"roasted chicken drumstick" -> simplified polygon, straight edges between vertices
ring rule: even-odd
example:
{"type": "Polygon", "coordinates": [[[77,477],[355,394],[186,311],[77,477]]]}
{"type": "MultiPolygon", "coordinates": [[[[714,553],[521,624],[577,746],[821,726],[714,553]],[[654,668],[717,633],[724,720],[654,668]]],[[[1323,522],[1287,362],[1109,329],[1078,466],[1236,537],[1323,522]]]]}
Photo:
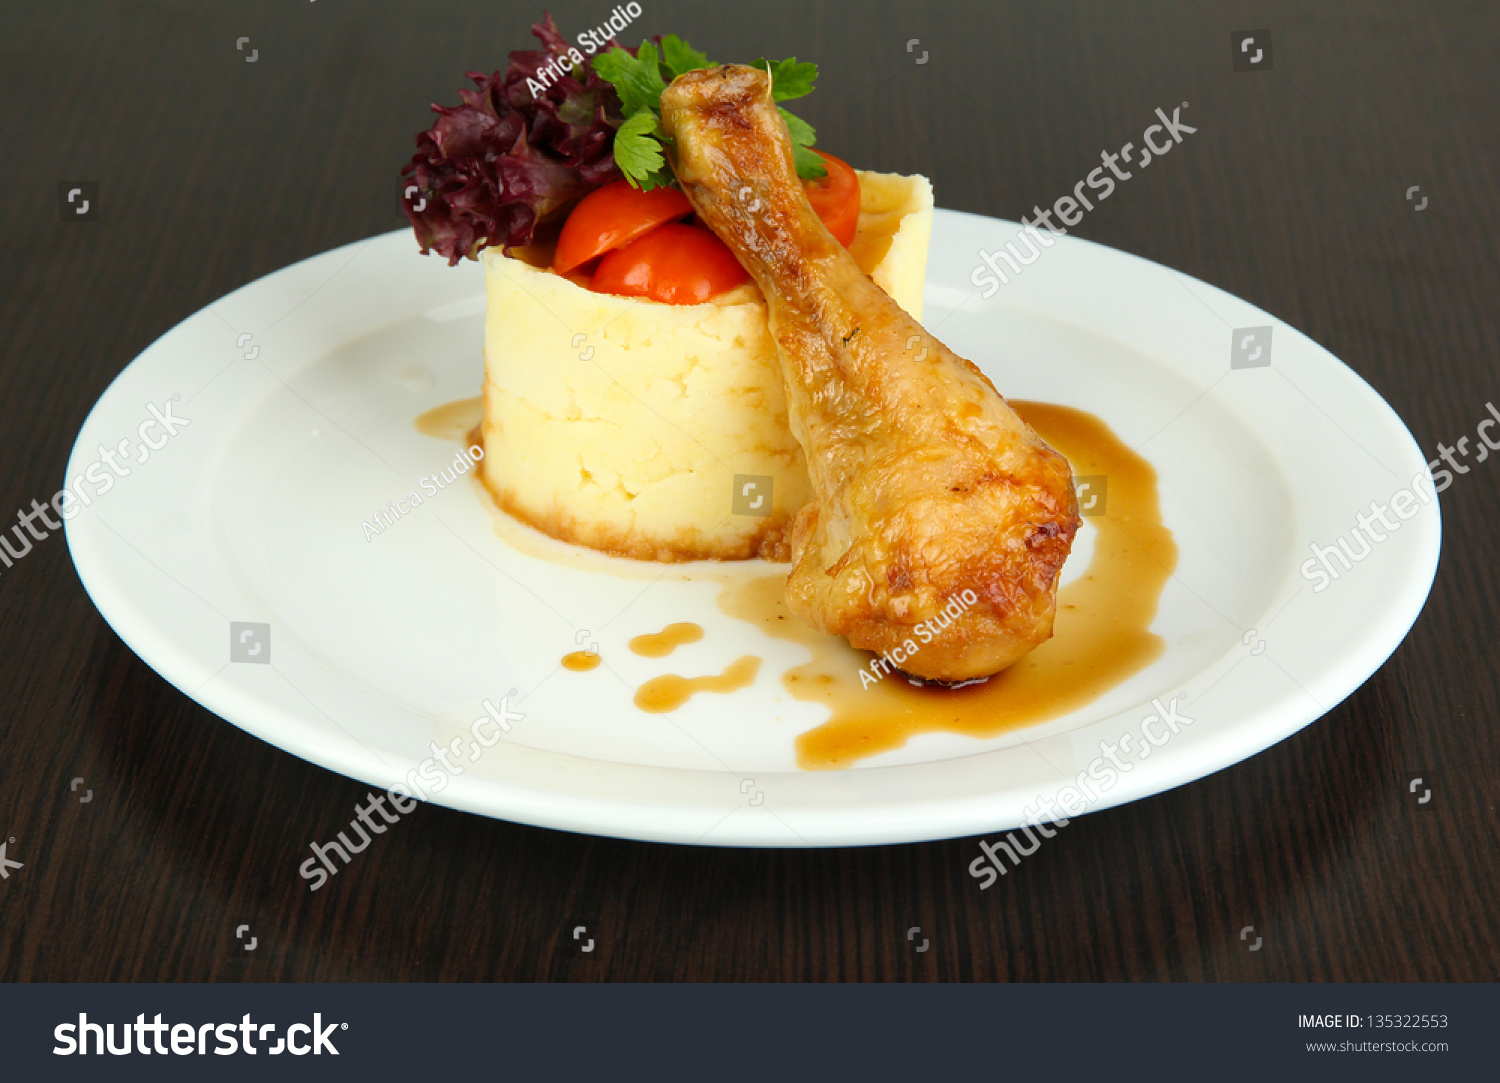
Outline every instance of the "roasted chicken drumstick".
{"type": "Polygon", "coordinates": [[[929,680],[956,682],[989,676],[1012,664],[1052,635],[1058,578],[1079,524],[1069,464],[1020,418],[977,368],[939,343],[864,274],[816,216],[796,175],[789,132],[773,101],[768,73],[744,66],[726,65],[683,74],[661,95],[663,127],[674,142],[673,168],[698,217],[730,247],[763,292],[782,367],[793,433],[804,449],[814,500],[801,510],[792,532],[793,562],[786,593],[789,608],[810,625],[896,659],[901,670],[929,680]]]}

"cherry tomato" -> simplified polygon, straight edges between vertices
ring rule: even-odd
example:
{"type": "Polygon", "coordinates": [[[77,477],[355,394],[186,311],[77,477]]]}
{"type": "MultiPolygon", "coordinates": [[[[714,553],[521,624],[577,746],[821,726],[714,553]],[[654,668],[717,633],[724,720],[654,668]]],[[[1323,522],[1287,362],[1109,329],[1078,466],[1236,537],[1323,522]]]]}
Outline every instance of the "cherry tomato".
{"type": "Polygon", "coordinates": [[[803,185],[814,210],[835,238],[846,247],[853,241],[858,227],[860,206],[860,190],[857,174],[849,165],[840,159],[813,148],[814,152],[822,158],[827,168],[827,175],[822,178],[803,180],[803,185]]]}
{"type": "Polygon", "coordinates": [[[602,258],[592,280],[592,289],[597,292],[629,296],[643,296],[655,301],[671,304],[693,304],[705,302],[724,291],[749,280],[748,275],[725,244],[705,228],[669,222],[651,230],[625,246],[609,252],[602,258]]]}
{"type": "Polygon", "coordinates": [[[692,209],[685,195],[677,188],[661,187],[645,192],[635,189],[624,179],[598,189],[588,195],[573,208],[560,231],[552,268],[559,274],[565,274],[599,255],[622,246],[663,223],[686,216],[692,209]]]}

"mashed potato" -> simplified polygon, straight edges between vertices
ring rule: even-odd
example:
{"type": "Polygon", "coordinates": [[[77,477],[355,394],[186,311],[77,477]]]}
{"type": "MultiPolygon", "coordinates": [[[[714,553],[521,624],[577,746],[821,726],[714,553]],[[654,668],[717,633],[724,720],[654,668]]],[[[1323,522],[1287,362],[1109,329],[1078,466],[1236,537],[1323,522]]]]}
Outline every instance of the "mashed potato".
{"type": "MultiPolygon", "coordinates": [[[[702,559],[789,559],[790,520],[811,496],[801,449],[789,431],[779,359],[767,326],[766,305],[754,284],[738,287],[705,304],[677,306],[592,292],[547,270],[487,248],[483,253],[487,287],[482,479],[503,509],[553,537],[619,555],[666,562],[702,559]]],[[[920,320],[933,203],[928,179],[862,172],[859,230],[850,249],[858,264],[907,311],[920,320]]]]}

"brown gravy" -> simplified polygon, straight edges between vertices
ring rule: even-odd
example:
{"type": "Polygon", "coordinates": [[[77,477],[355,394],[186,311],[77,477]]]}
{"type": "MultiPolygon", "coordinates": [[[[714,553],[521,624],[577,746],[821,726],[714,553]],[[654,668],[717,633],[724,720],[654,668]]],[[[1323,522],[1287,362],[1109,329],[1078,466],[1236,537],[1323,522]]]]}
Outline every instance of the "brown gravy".
{"type": "Polygon", "coordinates": [[[703,629],[698,624],[682,622],[669,625],[660,633],[638,635],[630,640],[629,647],[634,653],[646,657],[655,658],[664,657],[672,653],[677,647],[699,641],[703,638],[703,629]]]}
{"type": "MultiPolygon", "coordinates": [[[[888,675],[874,686],[862,688],[859,674],[872,656],[804,625],[783,604],[785,573],[750,578],[727,576],[718,601],[723,612],[760,627],[766,634],[807,646],[814,658],[782,675],[783,684],[796,699],[823,704],[833,712],[827,722],[797,738],[798,763],[805,769],[845,769],[862,758],[900,747],[914,734],[942,731],[987,738],[1080,708],[1161,656],[1165,643],[1150,631],[1162,590],[1177,564],[1177,545],[1161,518],[1155,468],[1124,444],[1099,417],[1066,406],[1013,400],[1011,404],[1051,445],[1069,459],[1075,475],[1107,475],[1107,514],[1088,519],[1097,529],[1091,562],[1083,575],[1060,591],[1054,637],[1007,671],[982,683],[958,689],[912,685],[899,675],[888,675]]],[[[746,655],[717,675],[689,678],[668,674],[649,681],[636,692],[635,706],[654,714],[676,710],[698,692],[728,693],[752,684],[761,659],[746,655]]],[[[437,438],[480,442],[481,397],[438,406],[416,419],[417,430],[437,438]]],[[[659,658],[703,635],[699,626],[680,623],[630,641],[633,652],[659,658]]],[[[564,657],[562,665],[572,671],[590,671],[601,661],[595,652],[579,651],[564,657]]],[[[560,560],[551,548],[531,555],[560,560]]]]}
{"type": "Polygon", "coordinates": [[[424,412],[416,418],[414,423],[417,430],[423,434],[435,438],[466,442],[465,447],[472,443],[471,435],[481,423],[484,402],[481,396],[449,402],[424,412]]]}
{"type": "Polygon", "coordinates": [[[725,586],[718,603],[727,614],[756,624],[767,634],[808,646],[814,658],[783,675],[783,684],[795,698],[828,706],[831,719],[797,738],[798,764],[805,769],[842,769],[865,757],[900,747],[913,735],[942,730],[984,738],[1054,717],[1087,704],[1161,655],[1165,642],[1149,631],[1163,587],[1177,564],[1177,545],[1161,517],[1154,467],[1121,442],[1102,420],[1085,412],[1059,405],[1018,401],[1011,404],[1053,447],[1069,459],[1075,475],[1107,474],[1107,514],[1088,519],[1098,529],[1091,561],[1083,575],[1060,591],[1054,637],[1011,668],[985,682],[958,689],[913,685],[896,673],[865,689],[858,676],[872,655],[807,627],[787,610],[783,601],[785,574],[737,580],[725,586]]]}
{"type": "Polygon", "coordinates": [[[650,680],[639,688],[634,699],[635,706],[648,713],[666,713],[681,707],[697,692],[729,693],[748,686],[754,681],[762,661],[758,657],[746,655],[731,664],[720,674],[689,678],[668,674],[650,680]]]}

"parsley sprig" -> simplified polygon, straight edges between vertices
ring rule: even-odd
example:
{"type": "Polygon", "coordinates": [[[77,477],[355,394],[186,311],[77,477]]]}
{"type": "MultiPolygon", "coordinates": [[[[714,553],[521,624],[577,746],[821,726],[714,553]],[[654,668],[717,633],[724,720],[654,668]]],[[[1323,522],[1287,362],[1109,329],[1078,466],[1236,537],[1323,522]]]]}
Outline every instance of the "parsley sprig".
{"type": "MultiPolygon", "coordinates": [[[[613,85],[621,101],[625,120],[615,135],[613,150],[616,163],[632,186],[644,190],[676,184],[662,148],[668,141],[661,123],[660,96],[670,81],[689,71],[714,66],[705,55],[671,33],[662,38],[660,49],[652,41],[643,41],[634,56],[618,46],[592,60],[593,71],[613,85]]],[[[817,75],[817,64],[789,58],[773,62],[760,58],[752,66],[769,72],[773,99],[778,102],[800,98],[811,92],[817,75]]],[[[816,138],[813,126],[778,106],[792,138],[795,164],[799,177],[810,179],[827,175],[821,159],[811,150],[816,138]]]]}

